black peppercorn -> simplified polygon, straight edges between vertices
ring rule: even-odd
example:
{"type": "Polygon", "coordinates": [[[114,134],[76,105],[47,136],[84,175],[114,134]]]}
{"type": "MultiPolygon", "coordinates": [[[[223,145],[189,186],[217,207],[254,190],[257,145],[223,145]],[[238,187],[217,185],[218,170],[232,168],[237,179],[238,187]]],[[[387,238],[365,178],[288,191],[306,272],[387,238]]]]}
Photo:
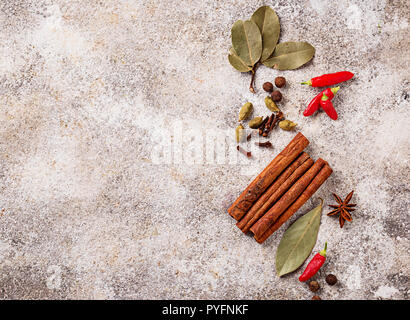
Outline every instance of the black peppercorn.
{"type": "Polygon", "coordinates": [[[280,91],[278,90],[276,90],[271,93],[271,97],[274,102],[278,102],[282,100],[282,95],[280,91]]]}
{"type": "Polygon", "coordinates": [[[309,289],[313,292],[315,292],[319,290],[320,286],[318,282],[316,281],[310,281],[309,284],[309,289]]]}
{"type": "Polygon", "coordinates": [[[315,295],[312,297],[312,300],[321,300],[321,298],[319,296],[315,295]]]}
{"type": "Polygon", "coordinates": [[[286,84],[286,79],[283,77],[276,77],[275,79],[275,83],[276,87],[281,88],[285,86],[286,84]]]}
{"type": "Polygon", "coordinates": [[[325,279],[328,284],[332,286],[336,284],[337,283],[337,279],[335,275],[331,274],[329,274],[325,277],[327,278],[325,279]]]}
{"type": "Polygon", "coordinates": [[[270,82],[265,82],[263,85],[263,89],[267,92],[272,92],[273,88],[273,84],[270,82]]]}

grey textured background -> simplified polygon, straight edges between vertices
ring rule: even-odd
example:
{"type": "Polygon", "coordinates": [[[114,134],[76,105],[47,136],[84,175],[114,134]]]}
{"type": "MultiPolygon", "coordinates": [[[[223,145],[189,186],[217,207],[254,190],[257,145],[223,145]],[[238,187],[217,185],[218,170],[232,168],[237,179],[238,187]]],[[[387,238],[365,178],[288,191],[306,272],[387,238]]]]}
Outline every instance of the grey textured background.
{"type": "Polygon", "coordinates": [[[0,5],[0,295],[0,299],[74,299],[218,298],[227,299],[311,299],[312,293],[296,279],[302,270],[279,279],[274,272],[275,251],[284,231],[290,222],[316,205],[320,196],[330,205],[332,191],[344,196],[354,188],[358,210],[353,213],[354,220],[340,229],[336,220],[323,214],[318,239],[314,251],[320,250],[326,240],[330,243],[328,261],[316,278],[323,285],[319,295],[324,299],[407,299],[409,287],[409,61],[409,1],[202,1],[108,1],[1,0],[0,5]],[[254,158],[249,160],[236,154],[233,132],[239,107],[246,101],[254,102],[255,115],[267,115],[261,84],[277,76],[284,75],[290,84],[282,91],[285,97],[280,106],[288,118],[294,121],[311,142],[307,150],[312,157],[326,159],[334,169],[333,175],[310,201],[283,227],[261,246],[239,231],[225,210],[251,180],[293,137],[294,133],[275,130],[270,137],[274,150],[253,150],[254,158]],[[272,5],[281,21],[281,41],[306,40],[316,47],[316,57],[299,70],[282,72],[260,67],[256,79],[257,95],[248,91],[249,75],[236,72],[227,61],[231,26],[238,19],[247,19],[259,5],[272,5]],[[355,72],[355,79],[343,85],[334,101],[340,120],[332,121],[322,112],[310,118],[303,118],[302,111],[319,89],[299,86],[299,82],[321,74],[345,69],[355,72]],[[214,157],[192,158],[191,151],[204,144],[201,139],[206,133],[215,134],[223,144],[214,157]],[[324,276],[330,272],[338,276],[339,284],[331,288],[324,283],[324,276]],[[167,158],[168,137],[173,139],[172,158],[167,158]]]}

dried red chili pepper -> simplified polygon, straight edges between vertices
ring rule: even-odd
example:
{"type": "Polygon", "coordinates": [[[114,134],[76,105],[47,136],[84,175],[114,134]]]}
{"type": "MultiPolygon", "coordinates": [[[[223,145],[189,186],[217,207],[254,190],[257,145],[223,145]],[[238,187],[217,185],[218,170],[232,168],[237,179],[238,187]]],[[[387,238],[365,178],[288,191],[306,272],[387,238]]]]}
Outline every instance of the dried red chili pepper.
{"type": "Polygon", "coordinates": [[[322,97],[320,101],[320,105],[329,117],[333,120],[337,120],[338,116],[338,115],[333,105],[332,101],[331,101],[334,96],[334,92],[335,94],[340,88],[341,87],[336,87],[334,88],[327,88],[323,93],[322,97]]]}
{"type": "Polygon", "coordinates": [[[313,99],[312,100],[304,111],[303,114],[305,117],[310,116],[320,108],[320,101],[323,95],[323,92],[325,91],[323,91],[320,93],[313,99]]]}
{"type": "Polygon", "coordinates": [[[340,88],[341,87],[336,87],[334,88],[328,88],[319,93],[309,104],[302,114],[305,116],[310,116],[319,109],[321,105],[320,104],[324,94],[330,99],[334,98],[334,93],[336,93],[340,88]]]}
{"type": "Polygon", "coordinates": [[[299,281],[303,282],[308,280],[315,275],[324,263],[326,259],[327,242],[325,242],[325,248],[314,256],[307,266],[305,270],[301,276],[299,277],[299,281]]]}
{"type": "Polygon", "coordinates": [[[334,73],[329,74],[325,74],[317,77],[315,77],[305,82],[300,83],[305,84],[314,87],[318,87],[329,86],[337,84],[351,79],[354,75],[353,73],[346,71],[343,71],[334,73]]]}

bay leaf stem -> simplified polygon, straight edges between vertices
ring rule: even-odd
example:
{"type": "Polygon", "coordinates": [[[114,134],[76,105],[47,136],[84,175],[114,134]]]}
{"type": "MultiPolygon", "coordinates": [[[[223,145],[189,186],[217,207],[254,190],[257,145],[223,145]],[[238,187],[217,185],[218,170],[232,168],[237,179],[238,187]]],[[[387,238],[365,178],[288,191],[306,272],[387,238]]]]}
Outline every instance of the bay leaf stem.
{"type": "Polygon", "coordinates": [[[256,92],[253,86],[255,78],[256,71],[258,64],[258,63],[254,65],[251,71],[250,71],[252,75],[251,80],[250,86],[249,88],[250,92],[255,93],[256,93],[256,92]]]}

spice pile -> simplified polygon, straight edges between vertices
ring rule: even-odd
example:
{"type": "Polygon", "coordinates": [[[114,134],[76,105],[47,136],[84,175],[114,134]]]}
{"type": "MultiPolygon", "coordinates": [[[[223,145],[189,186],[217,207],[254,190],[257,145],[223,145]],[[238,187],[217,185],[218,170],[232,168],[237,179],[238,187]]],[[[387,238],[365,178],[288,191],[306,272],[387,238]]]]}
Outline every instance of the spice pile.
{"type": "Polygon", "coordinates": [[[274,158],[271,162],[250,184],[228,210],[229,214],[238,221],[237,226],[245,233],[251,231],[258,243],[262,243],[269,237],[284,223],[312,196],[331,174],[332,170],[326,161],[320,158],[314,162],[307,153],[303,151],[309,143],[308,139],[301,133],[298,133],[279,155],[274,158]]]}
{"type": "MultiPolygon", "coordinates": [[[[332,173],[332,170],[326,161],[320,158],[314,161],[304,150],[310,142],[299,132],[294,138],[248,186],[227,211],[237,221],[236,226],[244,233],[252,232],[256,241],[262,243],[284,224],[313,195],[332,173]]],[[[315,53],[314,47],[306,42],[288,42],[278,43],[280,32],[279,19],[274,10],[267,6],[263,6],[255,11],[250,20],[245,21],[239,20],[235,22],[231,30],[232,47],[229,51],[228,59],[232,67],[241,72],[250,72],[252,76],[249,90],[255,94],[254,83],[256,69],[260,64],[279,70],[292,70],[300,67],[312,59],[315,53]]],[[[276,272],[280,276],[290,273],[302,266],[313,250],[318,236],[323,204],[322,198],[321,203],[315,208],[297,219],[284,233],[276,252],[276,272]]],[[[266,117],[258,116],[248,121],[248,125],[263,137],[268,137],[273,128],[277,125],[284,130],[293,130],[298,124],[286,119],[277,104],[282,100],[282,93],[277,89],[287,85],[284,77],[276,77],[274,83],[276,87],[270,82],[265,82],[261,88],[269,94],[265,99],[266,106],[272,114],[266,117]]],[[[340,88],[332,86],[349,80],[355,75],[347,70],[311,78],[311,79],[300,84],[315,87],[327,87],[313,98],[302,114],[307,117],[312,115],[322,108],[332,120],[337,120],[338,116],[332,101],[340,88]]],[[[333,192],[337,205],[329,205],[333,210],[326,215],[331,216],[338,216],[340,228],[347,221],[352,222],[351,212],[355,211],[356,204],[350,204],[353,194],[353,190],[343,200],[333,192]]],[[[326,260],[327,242],[324,249],[312,258],[299,280],[304,283],[315,276],[326,260]]],[[[239,113],[239,122],[248,120],[253,112],[252,102],[245,102],[239,113]]],[[[252,133],[245,137],[245,127],[240,123],[236,129],[236,143],[252,140],[252,133]]],[[[314,293],[320,289],[319,281],[311,280],[308,288],[314,293]]],[[[337,278],[332,274],[328,274],[325,281],[330,285],[336,284],[337,278]]],[[[272,142],[255,142],[260,147],[272,148],[272,142]]],[[[253,155],[238,145],[237,150],[248,157],[253,155]]],[[[315,295],[312,300],[321,300],[319,296],[315,295]]]]}
{"type": "MultiPolygon", "coordinates": [[[[282,101],[282,93],[278,90],[274,90],[273,84],[270,82],[265,82],[263,85],[263,89],[271,95],[265,97],[265,106],[273,113],[269,116],[264,117],[258,116],[250,120],[248,124],[251,129],[256,129],[260,136],[264,137],[268,137],[269,134],[277,124],[282,130],[291,131],[298,125],[292,121],[284,119],[284,115],[276,103],[282,101]]],[[[246,102],[240,110],[238,120],[239,122],[248,120],[253,111],[253,104],[250,102],[246,102]]],[[[239,143],[245,141],[245,129],[241,122],[236,128],[235,131],[236,142],[239,143]]],[[[286,85],[286,79],[283,77],[277,77],[275,80],[276,87],[281,88],[286,85]]],[[[272,147],[272,144],[268,141],[264,142],[255,142],[256,145],[260,147],[272,147]]],[[[252,157],[251,152],[248,152],[238,145],[237,150],[248,157],[252,157]]],[[[246,137],[246,141],[251,140],[252,132],[246,137]]]]}

